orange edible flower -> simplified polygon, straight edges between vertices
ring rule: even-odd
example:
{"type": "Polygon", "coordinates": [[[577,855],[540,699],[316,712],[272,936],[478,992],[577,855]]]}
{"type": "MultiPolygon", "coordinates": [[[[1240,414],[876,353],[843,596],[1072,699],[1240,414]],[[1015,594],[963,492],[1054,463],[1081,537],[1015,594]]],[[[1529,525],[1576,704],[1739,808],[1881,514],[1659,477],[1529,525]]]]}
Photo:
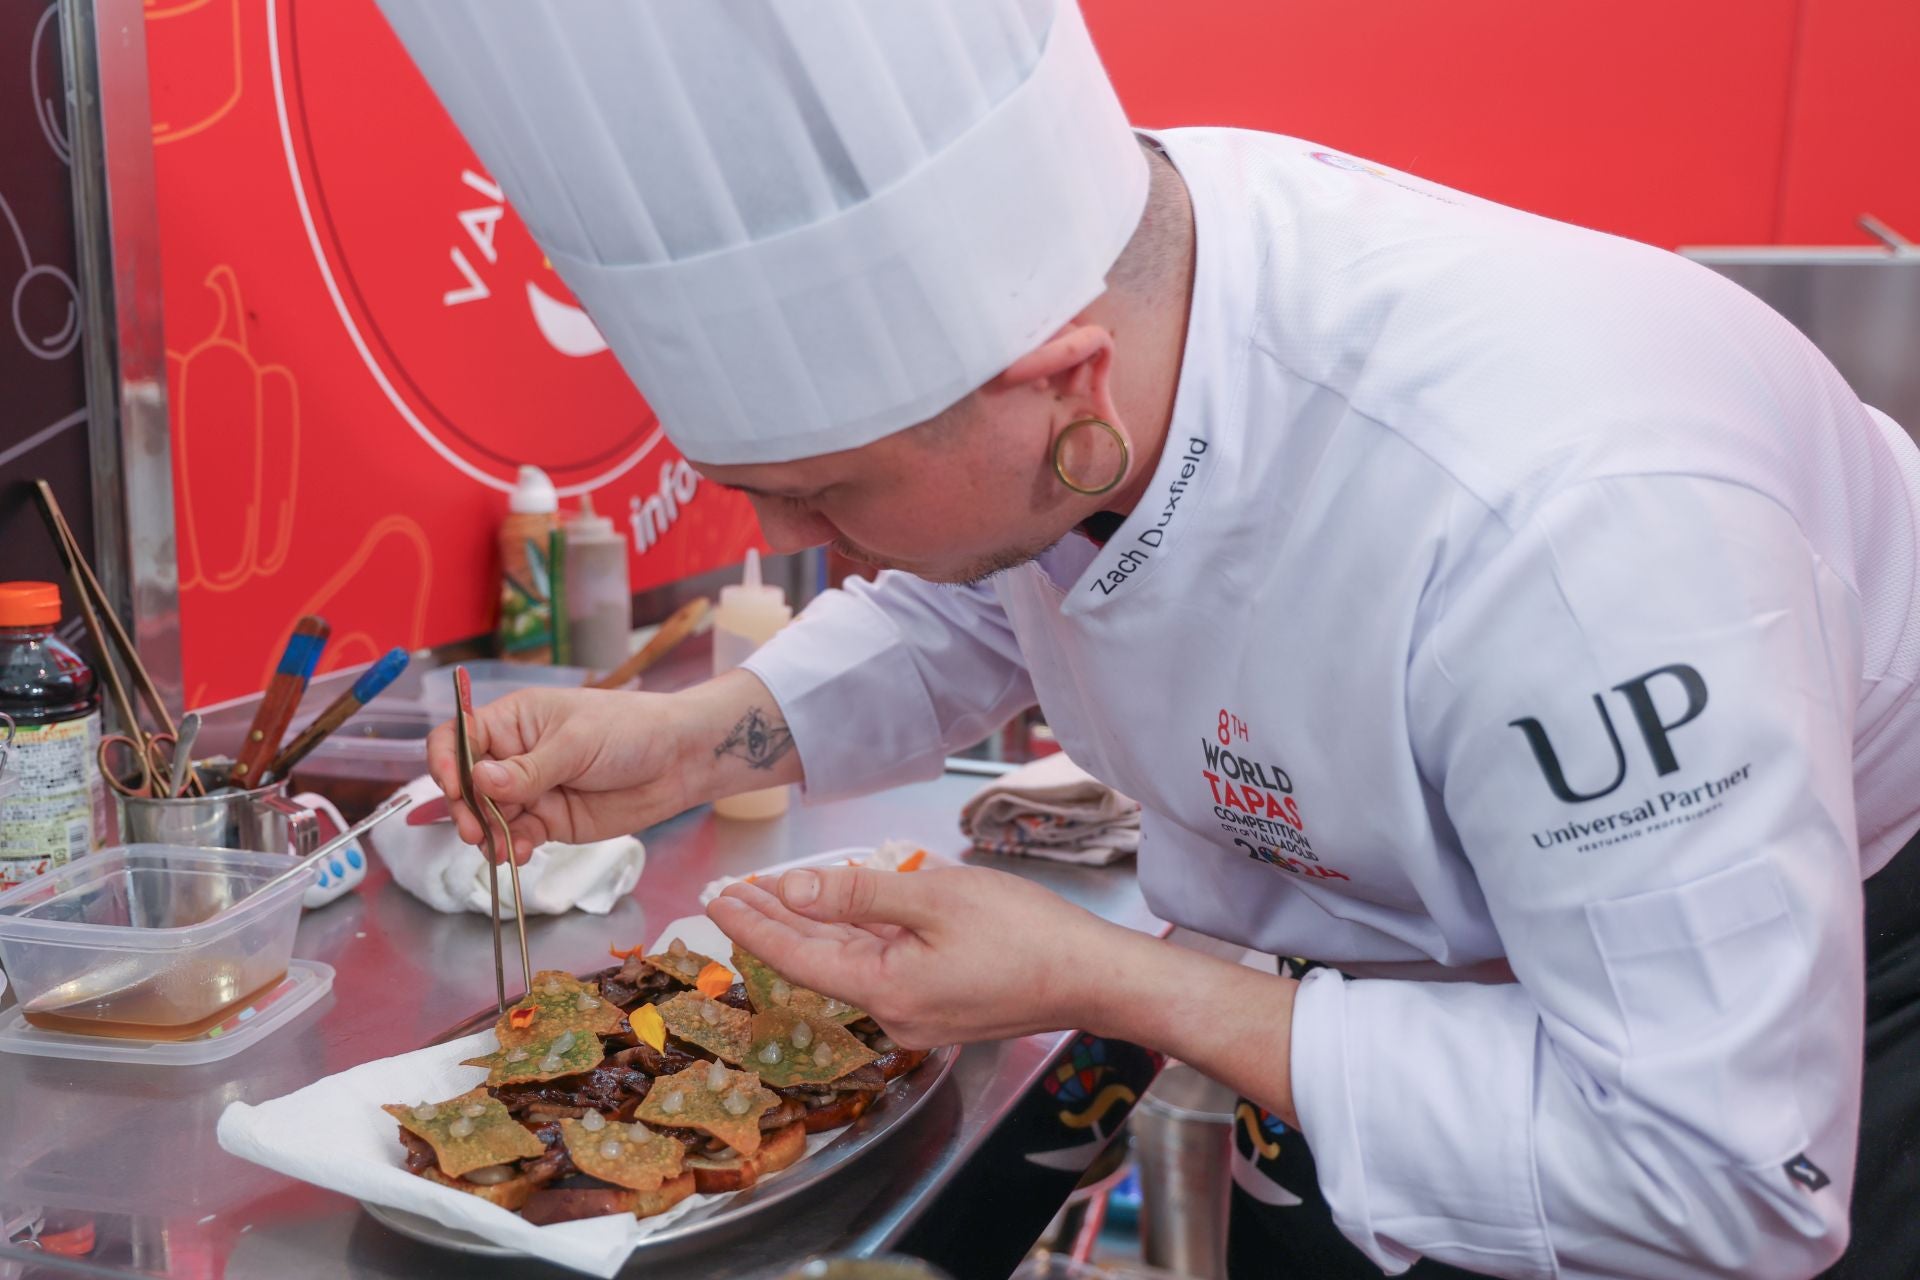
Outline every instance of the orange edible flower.
{"type": "Polygon", "coordinates": [[[724,965],[714,962],[705,966],[697,976],[695,986],[700,993],[712,999],[716,999],[722,995],[734,984],[734,974],[724,965]]]}
{"type": "Polygon", "coordinates": [[[637,945],[623,950],[615,946],[609,946],[609,954],[614,958],[624,961],[643,950],[642,946],[637,945]]]}
{"type": "Polygon", "coordinates": [[[640,1006],[629,1015],[629,1025],[638,1038],[658,1052],[663,1050],[667,1033],[663,1018],[652,1004],[640,1006]]]}
{"type": "Polygon", "coordinates": [[[899,863],[896,869],[901,872],[911,872],[919,869],[924,863],[928,855],[926,850],[918,849],[899,863]]]}
{"type": "Polygon", "coordinates": [[[510,1027],[516,1030],[525,1029],[533,1023],[537,1012],[535,1008],[529,1007],[525,1008],[516,1008],[510,1011],[509,1016],[510,1027]]]}

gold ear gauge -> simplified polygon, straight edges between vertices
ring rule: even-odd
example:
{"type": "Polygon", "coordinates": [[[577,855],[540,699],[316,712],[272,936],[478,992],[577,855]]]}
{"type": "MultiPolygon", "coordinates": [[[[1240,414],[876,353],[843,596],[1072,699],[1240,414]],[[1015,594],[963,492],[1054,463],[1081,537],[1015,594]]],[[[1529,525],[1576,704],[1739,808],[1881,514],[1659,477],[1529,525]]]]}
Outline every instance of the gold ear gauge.
{"type": "Polygon", "coordinates": [[[1101,496],[1115,489],[1128,474],[1131,464],[1131,450],[1127,438],[1115,425],[1100,418],[1089,417],[1074,421],[1061,430],[1053,445],[1052,456],[1054,470],[1061,483],[1074,492],[1086,496],[1101,496]],[[1121,449],[1120,466],[1111,479],[1097,486],[1089,486],[1069,476],[1065,461],[1065,448],[1078,431],[1088,428],[1105,432],[1121,449]]]}

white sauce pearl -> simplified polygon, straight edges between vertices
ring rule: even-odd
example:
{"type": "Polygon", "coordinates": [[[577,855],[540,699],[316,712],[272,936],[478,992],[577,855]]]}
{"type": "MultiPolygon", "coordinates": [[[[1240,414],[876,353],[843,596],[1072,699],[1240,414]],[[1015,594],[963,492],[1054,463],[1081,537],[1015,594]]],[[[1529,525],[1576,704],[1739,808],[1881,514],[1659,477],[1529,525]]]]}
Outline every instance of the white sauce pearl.
{"type": "Polygon", "coordinates": [[[582,1127],[589,1132],[597,1132],[606,1128],[607,1121],[604,1115],[596,1111],[589,1111],[581,1120],[582,1127]]]}
{"type": "Polygon", "coordinates": [[[675,957],[685,957],[688,953],[688,948],[683,940],[676,937],[669,944],[668,953],[675,957]]]}
{"type": "Polygon", "coordinates": [[[776,977],[769,986],[769,996],[775,1003],[784,1004],[790,1000],[793,992],[791,985],[784,980],[776,977]]]}
{"type": "Polygon", "coordinates": [[[557,1054],[549,1054],[538,1062],[538,1070],[543,1073],[554,1073],[560,1071],[564,1064],[562,1059],[557,1054]]]}
{"type": "Polygon", "coordinates": [[[412,1111],[413,1118],[421,1122],[431,1121],[439,1115],[439,1109],[437,1105],[430,1103],[423,1103],[414,1107],[412,1111]]]}
{"type": "Polygon", "coordinates": [[[813,1055],[813,1060],[816,1065],[823,1068],[831,1064],[833,1060],[833,1054],[828,1044],[823,1041],[816,1045],[813,1055]]]}
{"type": "Polygon", "coordinates": [[[624,1148],[619,1142],[611,1139],[601,1143],[598,1149],[601,1157],[609,1160],[618,1158],[623,1152],[624,1148]]]}
{"type": "Polygon", "coordinates": [[[700,1006],[700,1014],[703,1020],[710,1025],[716,1025],[723,1019],[722,1006],[714,1000],[708,999],[702,1002],[700,1006]]]}
{"type": "Polygon", "coordinates": [[[465,1180],[481,1186],[495,1186],[511,1180],[515,1174],[513,1168],[505,1163],[473,1170],[464,1175],[465,1180]]]}
{"type": "Polygon", "coordinates": [[[712,1091],[719,1091],[725,1089],[729,1081],[729,1074],[724,1064],[716,1061],[709,1067],[706,1078],[707,1088],[712,1091]]]}
{"type": "Polygon", "coordinates": [[[463,1117],[453,1120],[448,1129],[449,1135],[456,1139],[462,1139],[472,1136],[476,1127],[472,1119],[463,1117]]]}
{"type": "Polygon", "coordinates": [[[808,1023],[802,1021],[795,1024],[790,1034],[790,1039],[795,1047],[803,1050],[809,1048],[814,1040],[814,1031],[808,1023]]]}
{"type": "Polygon", "coordinates": [[[745,1115],[752,1107],[753,1101],[745,1092],[737,1090],[726,1095],[722,1102],[723,1109],[729,1114],[737,1117],[745,1115]]]}
{"type": "Polygon", "coordinates": [[[477,1102],[464,1105],[461,1109],[461,1115],[468,1118],[479,1118],[485,1114],[486,1109],[483,1104],[477,1102]]]}
{"type": "Polygon", "coordinates": [[[567,1053],[574,1047],[577,1038],[575,1032],[570,1030],[563,1033],[552,1041],[550,1047],[550,1052],[555,1055],[563,1055],[567,1053]]]}
{"type": "Polygon", "coordinates": [[[515,1047],[506,1054],[506,1061],[513,1063],[524,1061],[529,1055],[528,1050],[524,1047],[515,1047]]]}
{"type": "Polygon", "coordinates": [[[582,1011],[590,1011],[596,1008],[599,1002],[590,992],[582,991],[576,997],[576,1008],[582,1011]]]}
{"type": "Polygon", "coordinates": [[[769,1041],[757,1052],[757,1057],[762,1063],[771,1065],[779,1063],[783,1056],[783,1051],[778,1041],[769,1041]]]}
{"type": "Polygon", "coordinates": [[[663,1114],[672,1115],[677,1115],[683,1110],[685,1102],[683,1095],[678,1092],[673,1092],[666,1095],[661,1101],[660,1108],[663,1114]]]}

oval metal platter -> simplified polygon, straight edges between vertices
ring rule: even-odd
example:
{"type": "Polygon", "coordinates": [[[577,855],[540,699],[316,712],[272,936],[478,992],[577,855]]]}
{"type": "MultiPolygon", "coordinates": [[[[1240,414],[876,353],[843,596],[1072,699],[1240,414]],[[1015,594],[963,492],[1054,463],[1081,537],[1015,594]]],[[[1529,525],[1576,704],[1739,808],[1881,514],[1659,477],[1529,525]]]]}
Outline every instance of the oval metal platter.
{"type": "MultiPolygon", "coordinates": [[[[771,1206],[805,1192],[867,1152],[911,1118],[947,1079],[960,1051],[957,1045],[933,1051],[919,1069],[889,1084],[883,1102],[846,1127],[835,1132],[830,1142],[783,1171],[770,1175],[752,1187],[699,1207],[636,1245],[632,1257],[683,1243],[694,1237],[721,1230],[771,1206]]],[[[415,1214],[362,1201],[368,1214],[392,1230],[421,1242],[473,1255],[519,1259],[529,1256],[415,1214]]]]}

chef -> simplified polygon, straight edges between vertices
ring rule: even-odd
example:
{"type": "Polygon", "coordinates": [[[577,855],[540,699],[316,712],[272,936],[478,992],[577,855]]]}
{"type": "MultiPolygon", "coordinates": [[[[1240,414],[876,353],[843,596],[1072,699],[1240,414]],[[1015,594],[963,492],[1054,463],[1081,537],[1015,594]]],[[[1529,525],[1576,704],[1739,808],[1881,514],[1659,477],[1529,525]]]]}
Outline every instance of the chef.
{"type": "MultiPolygon", "coordinates": [[[[794,780],[822,799],[933,777],[944,758],[1036,703],[1074,760],[1145,806],[1139,881],[1159,916],[1285,961],[1280,973],[1224,963],[1103,923],[1023,880],[987,870],[793,872],[771,887],[737,886],[711,908],[724,930],[796,979],[868,1007],[898,1041],[932,1045],[1076,1026],[1166,1050],[1242,1092],[1261,1118],[1241,1127],[1234,1276],[1912,1277],[1920,1255],[1914,863],[1901,848],[1920,826],[1920,618],[1915,618],[1920,456],[1789,324],[1729,283],[1666,253],[1518,212],[1310,142],[1225,129],[1131,130],[1072,0],[668,4],[381,0],[396,31],[691,463],[751,499],[776,552],[826,544],[895,571],[825,596],[740,671],[679,695],[530,691],[480,713],[478,785],[509,814],[518,850],[635,830],[720,794],[794,780]]],[[[434,773],[452,789],[447,730],[430,744],[434,773]]]]}

